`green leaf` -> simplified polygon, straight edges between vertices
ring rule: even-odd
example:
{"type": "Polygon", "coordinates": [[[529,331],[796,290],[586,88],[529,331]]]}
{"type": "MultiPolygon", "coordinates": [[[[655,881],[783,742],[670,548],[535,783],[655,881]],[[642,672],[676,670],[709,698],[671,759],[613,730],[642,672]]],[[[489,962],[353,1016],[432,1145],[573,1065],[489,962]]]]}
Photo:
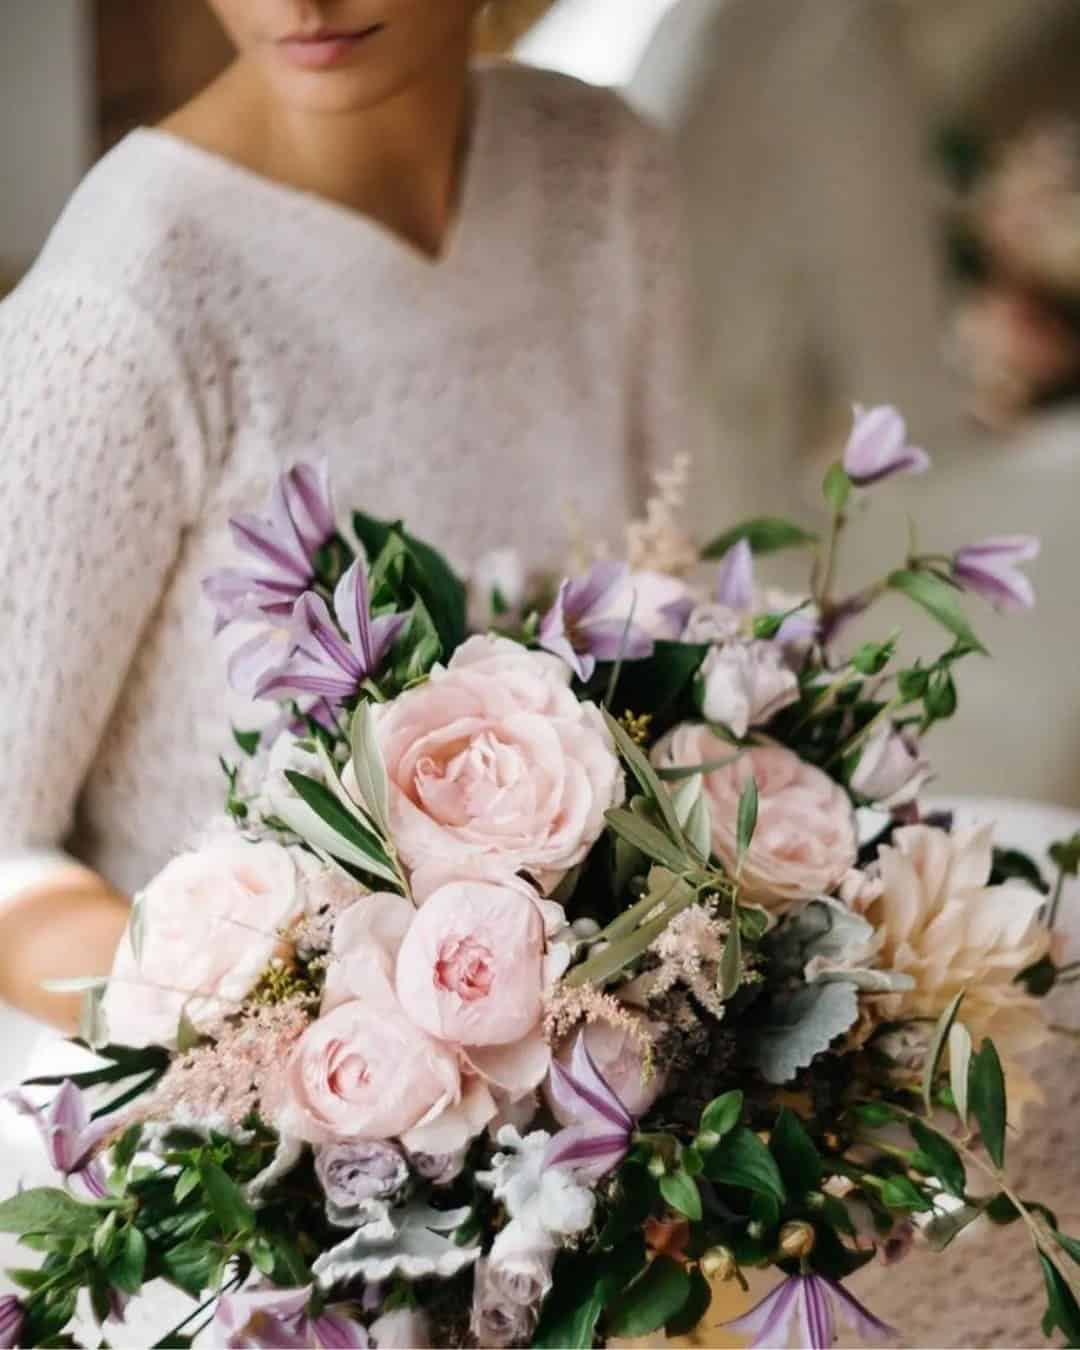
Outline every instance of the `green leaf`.
{"type": "Polygon", "coordinates": [[[444,652],[443,644],[433,620],[422,600],[416,598],[410,607],[408,619],[393,648],[394,661],[390,677],[397,688],[406,688],[427,676],[444,652]]]}
{"type": "Polygon", "coordinates": [[[818,543],[818,536],[785,519],[773,517],[762,517],[746,521],[714,539],[702,552],[702,558],[707,560],[723,558],[735,544],[744,539],[749,543],[753,553],[761,555],[796,548],[805,548],[818,543]]]}
{"type": "Polygon", "coordinates": [[[757,825],[759,800],[756,780],[750,775],[741,793],[738,806],[737,821],[737,857],[740,862],[750,848],[757,825]]]}
{"type": "Polygon", "coordinates": [[[1041,869],[1030,856],[1020,850],[995,848],[993,852],[993,864],[990,881],[990,885],[999,885],[1008,880],[1015,879],[1023,880],[1042,895],[1049,896],[1051,888],[1044,878],[1041,869]]]}
{"type": "Polygon", "coordinates": [[[955,588],[928,572],[901,570],[892,573],[888,579],[888,586],[907,597],[925,610],[951,633],[973,650],[986,654],[986,650],[976,637],[962,608],[955,588]]]}
{"type": "Polygon", "coordinates": [[[205,1158],[200,1158],[198,1165],[200,1179],[206,1199],[224,1234],[229,1236],[254,1230],[256,1223],[256,1214],[246,1199],[242,1190],[219,1165],[205,1158]]]}
{"type": "Polygon", "coordinates": [[[233,726],[232,731],[234,740],[237,745],[246,756],[254,757],[258,750],[262,734],[260,730],[242,731],[233,726]]]}
{"type": "Polygon", "coordinates": [[[668,1338],[680,1337],[690,1334],[702,1321],[712,1302],[712,1287],[699,1268],[695,1266],[690,1272],[690,1292],[682,1308],[665,1323],[665,1333],[668,1338]]]}
{"type": "Polygon", "coordinates": [[[684,1168],[676,1172],[665,1174],[660,1181],[660,1190],[663,1197],[672,1208],[695,1222],[700,1222],[703,1214],[701,1196],[696,1182],[684,1168]]]}
{"type": "Polygon", "coordinates": [[[927,716],[936,721],[947,720],[955,714],[958,702],[955,682],[949,670],[937,670],[931,674],[925,696],[925,707],[927,716]]]}
{"type": "Polygon", "coordinates": [[[1054,1229],[1054,1236],[1057,1241],[1072,1259],[1075,1263],[1080,1264],[1080,1241],[1069,1237],[1054,1229]]]}
{"type": "Polygon", "coordinates": [[[882,1102],[871,1102],[858,1105],[854,1109],[855,1116],[862,1123],[872,1128],[879,1128],[900,1119],[896,1112],[887,1104],[882,1102]]]}
{"type": "Polygon", "coordinates": [[[292,802],[282,801],[279,805],[279,812],[288,825],[310,844],[323,848],[332,855],[396,885],[398,878],[378,838],[364,826],[358,816],[351,814],[333,792],[322,784],[300,773],[288,769],[285,776],[303,804],[330,832],[313,830],[309,818],[298,819],[292,811],[292,802]]]}
{"type": "Polygon", "coordinates": [[[909,1130],[917,1145],[933,1167],[932,1175],[942,1184],[949,1193],[959,1199],[964,1199],[966,1190],[966,1171],[960,1156],[944,1136],[921,1121],[913,1119],[909,1121],[909,1130]]]}
{"type": "Polygon", "coordinates": [[[1080,871],[1080,830],[1068,839],[1055,842],[1050,846],[1049,855],[1054,864],[1067,876],[1077,876],[1080,871]]]}
{"type": "Polygon", "coordinates": [[[738,1124],[742,1114],[744,1095],[740,1090],[731,1090],[717,1097],[705,1107],[702,1113],[700,1125],[700,1133],[707,1133],[715,1135],[720,1139],[727,1135],[738,1124]]]}
{"type": "Polygon", "coordinates": [[[932,1202],[906,1175],[896,1174],[885,1179],[879,1191],[882,1202],[891,1209],[919,1212],[931,1212],[934,1207],[932,1202]]]}
{"type": "Polygon", "coordinates": [[[218,1281],[225,1256],[220,1249],[203,1239],[192,1238],[161,1253],[159,1259],[164,1276],[183,1291],[196,1298],[206,1290],[215,1286],[218,1281]]]}
{"type": "Polygon", "coordinates": [[[939,1065],[948,1036],[966,991],[962,989],[950,1002],[937,1022],[924,1063],[922,1082],[922,1096],[928,1115],[931,1111],[933,1104],[933,1091],[939,1065]]]}
{"type": "Polygon", "coordinates": [[[656,827],[625,808],[613,808],[606,813],[606,821],[615,832],[641,852],[677,874],[686,870],[689,860],[684,852],[656,827]]]}
{"type": "Polygon", "coordinates": [[[399,522],[383,521],[356,511],[353,516],[353,528],[372,566],[373,579],[380,556],[389,544],[400,546],[400,569],[404,585],[423,602],[430,613],[445,651],[451,653],[462,643],[466,635],[466,588],[440,553],[406,532],[399,522]]]}
{"type": "Polygon", "coordinates": [[[921,1234],[933,1251],[941,1251],[948,1247],[957,1235],[982,1216],[984,1209],[982,1205],[966,1204],[943,1213],[936,1214],[921,1227],[921,1234]]]}
{"type": "Polygon", "coordinates": [[[718,990],[721,999],[725,1002],[734,996],[741,984],[743,967],[742,956],[741,930],[737,906],[734,906],[732,915],[720,962],[718,990]]]}
{"type": "Polygon", "coordinates": [[[122,1292],[133,1296],[139,1293],[144,1281],[147,1253],[147,1245],[145,1237],[139,1229],[133,1225],[128,1227],[122,1236],[118,1251],[108,1265],[107,1274],[111,1283],[122,1292]]]}
{"type": "Polygon", "coordinates": [[[62,1190],[55,1188],[36,1188],[23,1191],[0,1204],[0,1232],[22,1235],[40,1233],[56,1236],[87,1237],[95,1230],[102,1217],[102,1211],[95,1206],[79,1203],[62,1190]]]}
{"type": "Polygon", "coordinates": [[[609,1310],[607,1317],[607,1335],[627,1338],[651,1335],[678,1313],[687,1302],[691,1288],[689,1276],[683,1266],[666,1256],[659,1256],[653,1260],[643,1273],[624,1293],[609,1310]]]}
{"type": "Polygon", "coordinates": [[[706,1175],[717,1184],[738,1187],[771,1196],[781,1204],[787,1199],[783,1181],[775,1160],[766,1145],[748,1128],[740,1126],[727,1134],[706,1157],[706,1175]]]}
{"type": "Polygon", "coordinates": [[[595,1329],[605,1302],[605,1291],[597,1282],[583,1290],[579,1288],[569,1291],[572,1301],[562,1308],[554,1301],[565,1291],[558,1283],[545,1304],[540,1324],[531,1344],[538,1350],[591,1350],[595,1339],[595,1329]]]}
{"type": "Polygon", "coordinates": [[[120,1172],[125,1172],[130,1165],[138,1149],[142,1135],[142,1125],[137,1123],[130,1126],[124,1133],[111,1151],[111,1159],[113,1168],[120,1172]]]}
{"type": "Polygon", "coordinates": [[[373,820],[386,837],[389,833],[389,785],[385,764],[375,731],[375,721],[373,707],[367,702],[359,704],[353,715],[351,727],[351,743],[352,763],[360,796],[373,820]]]}
{"type": "Polygon", "coordinates": [[[948,1037],[950,1076],[950,1085],[956,1112],[961,1122],[966,1126],[968,1114],[968,1093],[970,1066],[972,1051],[972,1039],[966,1027],[961,1022],[954,1022],[948,1037]]]}
{"type": "Polygon", "coordinates": [[[1006,1119],[1007,1114],[1005,1079],[997,1052],[992,1042],[988,1039],[983,1041],[978,1052],[971,1061],[968,1095],[970,1110],[978,1123],[984,1144],[992,1160],[999,1169],[1004,1166],[1006,1119]]]}
{"type": "Polygon", "coordinates": [[[783,1107],[770,1136],[770,1150],[775,1158],[788,1193],[795,1196],[803,1196],[820,1188],[823,1177],[823,1164],[817,1149],[802,1123],[790,1109],[783,1107]]]}
{"type": "Polygon", "coordinates": [[[853,486],[852,481],[840,462],[836,462],[830,466],[826,473],[822,487],[824,499],[835,515],[841,515],[846,508],[853,486]]]}
{"type": "Polygon", "coordinates": [[[682,841],[682,829],[671,795],[663,785],[649,761],[621,724],[605,709],[603,715],[608,728],[614,738],[618,751],[645,794],[656,806],[673,840],[682,841]]]}
{"type": "Polygon", "coordinates": [[[1080,1346],[1080,1307],[1063,1277],[1040,1247],[1038,1254],[1044,1278],[1048,1303],[1047,1314],[1043,1324],[1044,1331],[1048,1336],[1056,1326],[1061,1330],[1069,1346],[1080,1346]]]}
{"type": "Polygon", "coordinates": [[[895,655],[898,638],[896,634],[881,643],[869,642],[862,644],[851,657],[851,664],[856,671],[865,676],[875,676],[883,672],[895,655]]]}

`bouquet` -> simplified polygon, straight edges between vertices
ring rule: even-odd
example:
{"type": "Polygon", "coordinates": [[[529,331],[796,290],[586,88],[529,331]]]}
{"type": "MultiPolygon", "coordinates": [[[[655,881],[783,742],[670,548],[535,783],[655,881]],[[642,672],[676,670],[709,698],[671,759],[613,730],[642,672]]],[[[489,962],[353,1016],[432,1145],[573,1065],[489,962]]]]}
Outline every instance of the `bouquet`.
{"type": "MultiPolygon", "coordinates": [[[[1014,1223],[1046,1278],[1046,1330],[1080,1342],[1079,1243],[1008,1178],[1007,1127],[1030,1086],[1017,1055],[1045,1035],[1038,997],[1076,972],[1054,959],[1059,899],[1030,858],[994,848],[990,832],[920,811],[928,732],[956,710],[956,665],[982,649],[961,603],[972,592],[1008,609],[1034,602],[1020,565],[1038,545],[1015,536],[907,558],[881,580],[850,594],[837,586],[839,545],[855,505],[889,477],[929,467],[893,408],[858,409],[849,445],[824,482],[831,523],[823,536],[778,518],[744,522],[699,552],[678,528],[685,465],[662,477],[646,518],[631,527],[626,560],[595,559],[532,596],[509,554],[486,560],[470,593],[441,556],[401,526],[356,513],[347,530],[334,514],[325,470],[300,464],[279,480],[267,513],[232,521],[248,563],[207,580],[220,626],[247,625],[230,678],[268,704],[268,725],[236,731],[225,815],[139,894],[109,981],[88,983],[84,1041],[100,1058],[88,1073],[26,1085],[13,1102],[36,1119],[62,1184],[26,1190],[0,1204],[0,1226],[44,1259],[11,1275],[22,1292],[0,1301],[0,1344],[68,1345],[80,1294],[109,1326],[152,1280],[189,1293],[193,1311],[159,1344],[241,1346],[594,1346],[626,1337],[684,1335],[706,1318],[716,1285],[775,1266],[775,1290],[731,1327],[764,1345],[830,1346],[839,1317],[867,1341],[890,1332],[844,1285],[876,1253],[895,1261],[915,1243],[941,1248],[971,1222],[1014,1223]],[[900,660],[897,632],[844,647],[849,624],[888,592],[908,598],[941,624],[944,651],[930,659],[900,660]],[[785,548],[813,558],[808,590],[793,596],[758,586],[759,558],[785,548]]],[[[1054,847],[1062,879],[1080,868],[1080,837],[1054,847]]]]}

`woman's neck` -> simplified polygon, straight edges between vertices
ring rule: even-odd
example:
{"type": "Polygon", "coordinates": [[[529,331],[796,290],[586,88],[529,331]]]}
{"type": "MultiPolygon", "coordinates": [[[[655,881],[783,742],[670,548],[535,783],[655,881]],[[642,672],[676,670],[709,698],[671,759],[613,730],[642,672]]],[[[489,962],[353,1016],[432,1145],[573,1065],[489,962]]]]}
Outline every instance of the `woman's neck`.
{"type": "Polygon", "coordinates": [[[284,106],[272,96],[257,72],[241,58],[199,96],[163,123],[163,129],[270,179],[315,194],[374,219],[430,257],[440,256],[454,221],[461,185],[470,117],[470,85],[467,52],[458,61],[450,60],[379,105],[348,113],[315,112],[284,106]]]}

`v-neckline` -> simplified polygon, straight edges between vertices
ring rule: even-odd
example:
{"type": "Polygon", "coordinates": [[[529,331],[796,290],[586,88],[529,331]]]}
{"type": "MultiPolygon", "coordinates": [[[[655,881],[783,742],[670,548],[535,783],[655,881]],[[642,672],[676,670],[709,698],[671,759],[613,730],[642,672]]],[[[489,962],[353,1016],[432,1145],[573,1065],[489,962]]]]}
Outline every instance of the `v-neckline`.
{"type": "Polygon", "coordinates": [[[130,133],[130,140],[161,148],[214,173],[218,178],[245,186],[296,210],[302,208],[355,235],[361,232],[377,242],[388,256],[433,277],[454,271],[470,238],[470,224],[484,192],[482,181],[491,161],[490,140],[495,119],[492,108],[494,80],[490,78],[491,64],[475,66],[471,72],[471,129],[459,172],[457,203],[438,254],[429,254],[405,236],[370,215],[309,190],[284,183],[202,147],[182,137],[158,127],[141,127],[130,133]]]}

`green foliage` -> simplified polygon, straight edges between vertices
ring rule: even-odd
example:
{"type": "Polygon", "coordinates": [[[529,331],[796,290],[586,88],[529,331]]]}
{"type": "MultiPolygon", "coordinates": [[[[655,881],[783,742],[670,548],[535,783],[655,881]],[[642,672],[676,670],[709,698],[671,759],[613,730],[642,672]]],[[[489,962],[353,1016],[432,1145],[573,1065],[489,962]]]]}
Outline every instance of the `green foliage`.
{"type": "Polygon", "coordinates": [[[884,1179],[879,1192],[882,1202],[890,1209],[908,1212],[931,1212],[934,1207],[931,1198],[907,1176],[901,1173],[896,1173],[884,1179]]]}
{"type": "Polygon", "coordinates": [[[680,1310],[665,1321],[665,1333],[669,1338],[688,1335],[700,1324],[712,1303],[712,1287],[699,1268],[695,1267],[689,1273],[690,1288],[686,1299],[680,1310]]]}
{"type": "Polygon", "coordinates": [[[888,587],[906,596],[914,603],[922,608],[958,639],[967,649],[985,653],[985,649],[975,635],[960,603],[958,589],[929,571],[898,570],[892,573],[888,579],[888,587]]]}
{"type": "Polygon", "coordinates": [[[744,1097],[740,1090],[732,1090],[716,1098],[705,1107],[701,1116],[699,1136],[699,1146],[707,1151],[712,1148],[738,1124],[742,1114],[744,1097]],[[707,1146],[701,1140],[702,1135],[716,1136],[707,1146]]]}
{"type": "Polygon", "coordinates": [[[851,658],[851,664],[856,671],[867,677],[873,677],[883,673],[895,655],[899,635],[895,634],[883,642],[866,642],[857,649],[851,658]]]}
{"type": "Polygon", "coordinates": [[[784,1183],[776,1161],[766,1145],[748,1128],[740,1126],[727,1133],[706,1156],[705,1175],[719,1185],[731,1186],[770,1196],[782,1205],[786,1199],[784,1183]]]}
{"type": "Polygon", "coordinates": [[[761,555],[787,550],[810,547],[818,543],[818,536],[789,521],[774,517],[762,517],[746,521],[717,537],[702,550],[702,559],[713,560],[723,558],[735,544],[744,539],[748,542],[753,553],[761,555]]]}
{"type": "Polygon", "coordinates": [[[613,808],[607,812],[605,818],[612,830],[641,853],[677,874],[686,870],[689,864],[689,858],[669,836],[637,814],[624,808],[613,808]]]}
{"type": "Polygon", "coordinates": [[[1043,1250],[1039,1248],[1038,1255],[1044,1278],[1048,1304],[1047,1312],[1043,1321],[1044,1333],[1049,1336],[1055,1328],[1061,1331],[1070,1347],[1080,1346],[1080,1308],[1067,1283],[1043,1250]]]}
{"type": "Polygon", "coordinates": [[[353,514],[353,528],[371,563],[372,582],[376,600],[382,601],[385,597],[379,593],[385,587],[398,610],[410,609],[414,600],[420,600],[431,616],[445,654],[449,655],[463,642],[466,634],[466,588],[440,553],[406,532],[400,522],[386,522],[358,512],[353,514]]]}
{"type": "Polygon", "coordinates": [[[816,1147],[799,1118],[786,1106],[781,1111],[771,1133],[769,1147],[776,1161],[787,1192],[793,1196],[805,1196],[821,1186],[824,1174],[823,1163],[816,1147]]]}
{"type": "Polygon", "coordinates": [[[737,816],[737,856],[740,862],[750,848],[757,825],[759,802],[756,780],[751,775],[740,795],[737,816]]]}
{"type": "Polygon", "coordinates": [[[1080,873],[1080,830],[1068,839],[1056,842],[1049,848],[1049,857],[1064,875],[1075,877],[1080,873]]]}
{"type": "Polygon", "coordinates": [[[934,1083],[950,1030],[957,1015],[966,991],[961,990],[950,1002],[936,1024],[924,1064],[922,1083],[922,1093],[924,1104],[928,1113],[932,1108],[934,1083]]]}
{"type": "Polygon", "coordinates": [[[1023,880],[1044,896],[1049,895],[1050,888],[1037,864],[1030,856],[1020,850],[995,848],[993,852],[993,862],[990,880],[990,885],[999,885],[1010,880],[1023,880]]]}
{"type": "Polygon", "coordinates": [[[700,1222],[703,1215],[701,1195],[696,1181],[683,1166],[678,1171],[667,1173],[660,1179],[659,1188],[663,1197],[671,1207],[694,1222],[700,1222]]]}
{"type": "Polygon", "coordinates": [[[199,1178],[207,1201],[223,1232],[230,1236],[253,1231],[256,1224],[255,1212],[247,1201],[241,1188],[229,1176],[222,1167],[206,1158],[201,1158],[198,1164],[199,1178]]]}
{"type": "Polygon", "coordinates": [[[829,467],[824,478],[822,488],[824,498],[831,511],[837,516],[842,515],[847,506],[853,486],[852,481],[840,463],[836,462],[829,467]]]}
{"type": "Polygon", "coordinates": [[[57,1188],[36,1188],[23,1191],[0,1203],[0,1231],[21,1236],[29,1234],[45,1234],[51,1237],[89,1237],[99,1223],[103,1211],[97,1206],[78,1202],[64,1191],[57,1188]]]}
{"type": "MultiPolygon", "coordinates": [[[[348,810],[341,800],[325,785],[299,772],[287,770],[285,777],[301,800],[330,831],[327,849],[332,855],[362,868],[380,879],[396,885],[397,875],[381,841],[363,822],[358,815],[348,810]]],[[[322,839],[308,841],[322,844],[322,839]]],[[[308,838],[309,830],[301,836],[308,838]]]]}
{"type": "Polygon", "coordinates": [[[858,995],[854,985],[846,981],[832,981],[802,987],[790,994],[777,995],[770,1002],[767,1021],[755,1030],[747,1045],[748,1055],[767,1081],[778,1085],[789,1082],[854,1024],[858,1016],[858,995]]]}
{"type": "Polygon", "coordinates": [[[909,1121],[909,1130],[931,1169],[925,1174],[935,1177],[955,1198],[964,1199],[966,1190],[966,1174],[963,1162],[956,1150],[941,1133],[918,1120],[909,1121]]]}
{"type": "Polygon", "coordinates": [[[990,1040],[984,1040],[978,1052],[971,1060],[968,1099],[971,1112],[978,1123],[984,1144],[990,1156],[998,1168],[1004,1167],[1006,1122],[1006,1092],[1004,1075],[996,1049],[990,1040]]]}
{"type": "Polygon", "coordinates": [[[606,1321],[609,1335],[620,1337],[639,1337],[653,1334],[681,1310],[688,1300],[691,1290],[690,1278],[684,1267],[667,1256],[657,1256],[608,1310],[606,1321]]]}

